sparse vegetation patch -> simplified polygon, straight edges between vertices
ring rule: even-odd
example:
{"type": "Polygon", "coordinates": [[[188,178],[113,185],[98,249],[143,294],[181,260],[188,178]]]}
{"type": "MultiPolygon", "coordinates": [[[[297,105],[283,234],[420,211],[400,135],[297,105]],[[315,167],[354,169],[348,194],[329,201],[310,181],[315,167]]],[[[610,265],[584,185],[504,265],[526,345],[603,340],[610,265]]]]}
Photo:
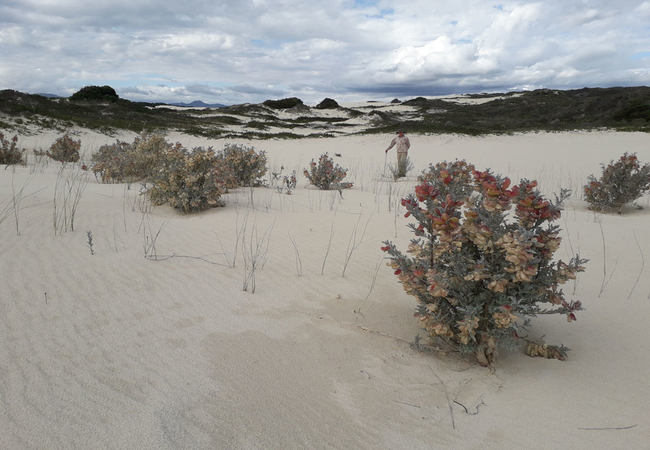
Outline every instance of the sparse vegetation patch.
{"type": "MultiPolygon", "coordinates": [[[[310,108],[297,98],[268,100],[262,104],[243,104],[198,112],[191,110],[178,110],[171,108],[157,108],[160,104],[133,102],[115,97],[110,87],[89,86],[74,94],[74,98],[81,97],[80,101],[61,98],[55,99],[8,90],[0,91],[0,112],[23,121],[20,127],[30,125],[64,131],[74,125],[91,128],[111,135],[121,130],[158,132],[172,130],[208,137],[237,137],[266,139],[270,137],[294,138],[315,137],[316,133],[255,133],[250,129],[288,128],[312,128],[315,122],[324,122],[322,127],[341,132],[342,125],[354,125],[346,120],[367,115],[369,120],[364,122],[362,133],[392,133],[398,127],[407,127],[410,133],[448,133],[472,135],[536,131],[551,131],[604,129],[646,131],[650,130],[648,115],[650,104],[650,87],[610,88],[589,88],[565,91],[545,89],[516,93],[467,95],[467,99],[488,100],[483,102],[461,102],[419,97],[401,102],[408,107],[402,111],[385,111],[382,104],[375,102],[352,108],[337,108],[333,99],[324,99],[315,109],[337,109],[347,116],[313,119],[278,117],[277,111],[309,112],[310,108]],[[239,130],[224,128],[239,125],[249,129],[239,130]]],[[[0,128],[12,129],[19,122],[0,121],[0,128]]]]}

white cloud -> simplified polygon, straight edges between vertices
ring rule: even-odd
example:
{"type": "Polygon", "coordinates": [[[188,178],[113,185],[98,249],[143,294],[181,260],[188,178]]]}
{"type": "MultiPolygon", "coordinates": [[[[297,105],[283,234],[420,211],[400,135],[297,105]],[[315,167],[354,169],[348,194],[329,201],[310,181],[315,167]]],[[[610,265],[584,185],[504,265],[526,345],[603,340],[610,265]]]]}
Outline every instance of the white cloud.
{"type": "Polygon", "coordinates": [[[646,1],[642,3],[636,8],[636,12],[646,17],[650,16],[650,2],[646,1]]]}
{"type": "Polygon", "coordinates": [[[266,97],[299,96],[308,102],[319,102],[323,97],[363,99],[483,90],[506,90],[522,86],[573,87],[648,83],[649,58],[641,56],[650,51],[650,38],[647,25],[650,14],[650,3],[630,0],[543,0],[535,2],[518,0],[490,3],[480,0],[459,0],[452,2],[378,0],[374,1],[332,0],[327,2],[299,0],[235,0],[208,2],[200,0],[94,0],[3,0],[0,9],[0,88],[68,94],[87,84],[111,84],[126,98],[187,102],[187,96],[200,95],[204,101],[226,103],[264,101],[266,97]]]}

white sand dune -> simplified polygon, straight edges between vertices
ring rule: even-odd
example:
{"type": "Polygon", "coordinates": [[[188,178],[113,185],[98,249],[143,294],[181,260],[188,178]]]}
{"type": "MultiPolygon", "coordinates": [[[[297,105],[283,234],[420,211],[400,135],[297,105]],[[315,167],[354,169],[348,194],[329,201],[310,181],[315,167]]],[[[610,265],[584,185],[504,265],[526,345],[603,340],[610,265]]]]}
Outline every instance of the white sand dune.
{"type": "MultiPolygon", "coordinates": [[[[150,210],[137,184],[98,184],[91,174],[75,215],[74,230],[54,235],[53,216],[58,164],[31,164],[0,171],[0,210],[10,211],[0,217],[0,271],[3,275],[0,291],[0,449],[511,449],[650,449],[647,319],[650,315],[650,279],[644,258],[650,258],[649,197],[637,201],[646,209],[627,208],[623,216],[589,212],[579,193],[587,175],[625,151],[636,152],[641,161],[650,162],[650,134],[598,133],[527,134],[503,137],[411,136],[415,173],[435,162],[460,158],[515,178],[539,179],[541,189],[549,194],[565,187],[575,190],[560,221],[564,240],[558,256],[567,260],[574,251],[591,261],[576,283],[564,286],[568,298],[582,301],[585,307],[574,324],[557,315],[533,319],[532,335],[572,348],[565,362],[528,357],[521,351],[502,351],[492,371],[479,367],[473,360],[414,351],[409,345],[421,331],[412,315],[416,300],[406,295],[382,260],[381,242],[389,238],[403,247],[412,238],[398,200],[414,187],[414,179],[395,183],[383,180],[385,149],[392,136],[358,136],[327,139],[240,141],[267,152],[272,170],[298,171],[298,188],[289,196],[272,188],[238,189],[226,195],[227,206],[187,216],[165,206],[150,210]],[[307,188],[301,169],[326,150],[347,168],[355,187],[340,194],[307,188]],[[260,266],[245,292],[246,256],[258,249],[260,266]],[[10,213],[14,193],[23,190],[17,217],[10,213]],[[92,232],[92,255],[87,232],[92,232]]],[[[211,145],[220,149],[224,142],[172,134],[167,138],[190,147],[211,145]]],[[[41,134],[20,139],[24,147],[47,147],[58,136],[41,134]]],[[[98,146],[114,139],[83,133],[86,160],[98,146]]]]}

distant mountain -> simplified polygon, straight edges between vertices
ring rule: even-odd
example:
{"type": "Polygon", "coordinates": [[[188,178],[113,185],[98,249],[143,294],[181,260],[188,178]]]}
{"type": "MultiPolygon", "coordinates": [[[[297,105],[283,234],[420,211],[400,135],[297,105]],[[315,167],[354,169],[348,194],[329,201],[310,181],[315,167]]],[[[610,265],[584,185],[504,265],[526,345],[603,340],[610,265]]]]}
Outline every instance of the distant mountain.
{"type": "Polygon", "coordinates": [[[55,94],[45,93],[37,93],[33,95],[37,95],[48,98],[63,98],[60,96],[55,94]]]}
{"type": "Polygon", "coordinates": [[[169,105],[183,107],[201,107],[206,108],[210,107],[214,108],[218,108],[227,106],[228,105],[220,104],[207,104],[202,101],[198,100],[196,100],[190,103],[188,103],[178,102],[180,103],[168,103],[169,105]]]}

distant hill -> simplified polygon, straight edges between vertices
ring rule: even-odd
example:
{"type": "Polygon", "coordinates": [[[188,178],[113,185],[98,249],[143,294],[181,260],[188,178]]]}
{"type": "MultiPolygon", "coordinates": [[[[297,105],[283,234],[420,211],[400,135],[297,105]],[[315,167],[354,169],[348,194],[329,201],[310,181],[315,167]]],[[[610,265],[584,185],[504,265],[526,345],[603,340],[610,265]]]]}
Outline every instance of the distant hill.
{"type": "Polygon", "coordinates": [[[268,101],[261,104],[248,104],[227,106],[199,101],[175,104],[186,108],[158,108],[162,103],[145,103],[119,99],[115,101],[73,101],[67,98],[55,98],[0,89],[0,129],[17,130],[30,126],[63,130],[75,126],[97,130],[110,134],[125,130],[140,132],[145,129],[154,131],[171,130],[214,138],[235,137],[260,138],[296,138],[308,136],[331,136],[358,133],[392,133],[401,128],[412,134],[425,133],[478,135],[522,132],[608,129],[612,130],[650,132],[650,86],[635,87],[587,88],[572,90],[541,89],[533,91],[498,94],[475,94],[447,99],[418,97],[404,100],[398,109],[392,104],[374,103],[353,107],[332,109],[325,115],[317,108],[311,108],[296,98],[268,101]],[[193,108],[210,108],[198,111],[193,108]]]}
{"type": "Polygon", "coordinates": [[[227,106],[227,105],[215,103],[216,104],[207,104],[202,101],[198,100],[196,100],[190,103],[188,103],[178,102],[180,103],[166,103],[172,106],[185,107],[193,107],[214,108],[219,108],[227,106]]]}

